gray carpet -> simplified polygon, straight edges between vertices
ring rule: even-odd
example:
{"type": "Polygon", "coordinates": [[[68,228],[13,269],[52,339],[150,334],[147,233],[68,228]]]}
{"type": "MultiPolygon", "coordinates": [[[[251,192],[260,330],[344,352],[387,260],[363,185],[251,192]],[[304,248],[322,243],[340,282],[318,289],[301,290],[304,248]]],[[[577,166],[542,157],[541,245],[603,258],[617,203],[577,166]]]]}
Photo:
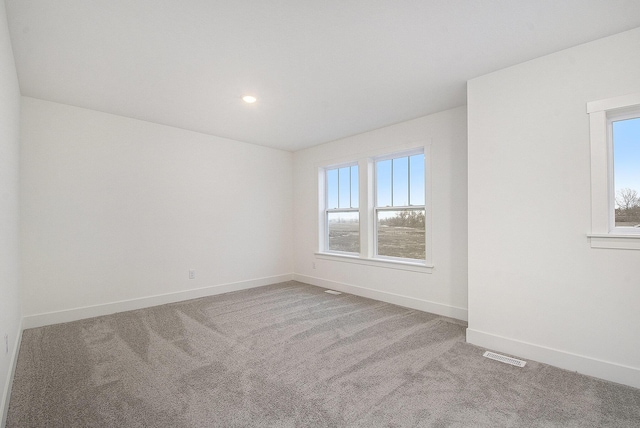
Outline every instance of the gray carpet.
{"type": "Polygon", "coordinates": [[[6,426],[11,427],[430,427],[640,427],[640,390],[618,385],[533,362],[521,369],[481,357],[484,350],[464,343],[465,324],[454,320],[346,294],[332,296],[315,287],[292,281],[255,289],[24,331],[6,426]]]}

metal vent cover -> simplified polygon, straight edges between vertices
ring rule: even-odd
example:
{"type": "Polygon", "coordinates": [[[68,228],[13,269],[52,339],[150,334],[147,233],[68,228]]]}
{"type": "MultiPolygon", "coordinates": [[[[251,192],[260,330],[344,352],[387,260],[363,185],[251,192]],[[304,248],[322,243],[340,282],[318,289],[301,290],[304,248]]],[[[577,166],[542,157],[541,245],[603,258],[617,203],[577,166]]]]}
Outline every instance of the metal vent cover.
{"type": "Polygon", "coordinates": [[[488,351],[483,354],[484,357],[512,365],[519,367],[523,367],[526,365],[526,361],[521,360],[488,351]]]}

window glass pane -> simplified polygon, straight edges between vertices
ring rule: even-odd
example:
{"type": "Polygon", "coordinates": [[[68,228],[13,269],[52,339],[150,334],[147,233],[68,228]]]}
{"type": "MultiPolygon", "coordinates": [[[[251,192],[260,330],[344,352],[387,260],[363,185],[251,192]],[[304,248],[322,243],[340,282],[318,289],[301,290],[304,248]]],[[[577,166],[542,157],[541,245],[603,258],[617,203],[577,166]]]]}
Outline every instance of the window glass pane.
{"type": "Polygon", "coordinates": [[[350,192],[351,188],[350,179],[350,167],[344,167],[339,169],[339,181],[338,179],[339,187],[339,208],[350,208],[350,192]]]}
{"type": "Polygon", "coordinates": [[[398,210],[388,211],[377,211],[377,255],[403,258],[408,259],[425,260],[425,210],[398,210]]]}
{"type": "Polygon", "coordinates": [[[326,170],[327,184],[327,209],[333,209],[338,208],[338,169],[326,170]]]}
{"type": "Polygon", "coordinates": [[[424,154],[410,156],[410,205],[425,205],[425,191],[424,187],[425,179],[424,158],[424,154]]]}
{"type": "Polygon", "coordinates": [[[393,159],[392,181],[393,189],[392,206],[408,206],[408,191],[409,187],[408,178],[408,157],[403,157],[401,158],[393,159]]]}
{"type": "Polygon", "coordinates": [[[351,208],[359,208],[359,183],[358,170],[358,166],[351,166],[351,208]]]}
{"type": "Polygon", "coordinates": [[[380,207],[391,206],[391,160],[382,161],[376,162],[376,190],[377,194],[376,205],[380,207]]]}
{"type": "Polygon", "coordinates": [[[358,253],[360,251],[359,224],[359,212],[327,212],[328,238],[328,250],[350,252],[358,253]]]}
{"type": "Polygon", "coordinates": [[[614,176],[615,204],[615,227],[640,227],[640,118],[613,121],[614,176]]]}

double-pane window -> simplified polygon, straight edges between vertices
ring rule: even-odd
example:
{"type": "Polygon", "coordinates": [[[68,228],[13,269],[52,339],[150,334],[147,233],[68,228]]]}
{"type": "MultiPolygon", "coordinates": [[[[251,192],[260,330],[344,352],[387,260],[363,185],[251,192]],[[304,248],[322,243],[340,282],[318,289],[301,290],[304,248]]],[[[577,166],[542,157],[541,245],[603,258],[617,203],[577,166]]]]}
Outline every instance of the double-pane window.
{"type": "Polygon", "coordinates": [[[359,195],[358,164],[325,169],[326,187],[325,217],[326,231],[326,250],[353,253],[359,253],[360,249],[359,195]]]}
{"type": "Polygon", "coordinates": [[[382,158],[375,161],[375,243],[377,256],[416,260],[425,260],[425,157],[423,152],[404,156],[388,158],[382,158]]]}
{"type": "Polygon", "coordinates": [[[320,206],[319,215],[319,251],[330,256],[351,256],[349,262],[387,266],[391,263],[397,263],[396,268],[420,271],[424,268],[431,269],[431,230],[429,212],[430,208],[429,153],[428,146],[419,146],[414,148],[387,154],[363,155],[356,159],[350,159],[343,163],[319,167],[320,206]]]}

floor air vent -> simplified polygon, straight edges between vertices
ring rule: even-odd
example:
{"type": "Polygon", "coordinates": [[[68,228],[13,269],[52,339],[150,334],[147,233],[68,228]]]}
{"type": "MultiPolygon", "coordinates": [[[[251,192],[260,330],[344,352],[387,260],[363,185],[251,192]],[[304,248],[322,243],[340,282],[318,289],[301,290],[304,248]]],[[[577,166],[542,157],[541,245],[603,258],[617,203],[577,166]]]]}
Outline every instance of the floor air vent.
{"type": "Polygon", "coordinates": [[[333,290],[325,290],[325,294],[326,293],[334,295],[338,295],[342,294],[341,292],[333,290]]]}
{"type": "Polygon", "coordinates": [[[525,361],[513,358],[498,354],[492,352],[486,351],[483,355],[484,357],[512,365],[519,367],[523,367],[527,364],[526,363],[525,361]]]}

